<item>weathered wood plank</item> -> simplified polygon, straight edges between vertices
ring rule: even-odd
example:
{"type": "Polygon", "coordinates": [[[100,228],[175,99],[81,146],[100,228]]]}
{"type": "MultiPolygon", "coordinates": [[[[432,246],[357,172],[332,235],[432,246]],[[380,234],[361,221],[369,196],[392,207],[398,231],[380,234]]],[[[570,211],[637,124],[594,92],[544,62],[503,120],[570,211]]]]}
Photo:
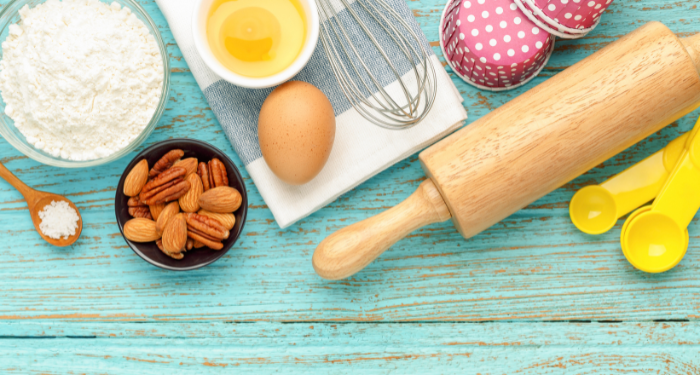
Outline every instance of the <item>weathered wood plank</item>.
{"type": "Polygon", "coordinates": [[[697,323],[581,324],[546,323],[540,324],[497,323],[489,324],[275,324],[268,323],[246,324],[90,324],[66,323],[37,324],[0,324],[0,373],[121,373],[160,374],[168,372],[205,374],[234,369],[259,373],[304,373],[312,369],[321,373],[386,373],[392,371],[400,373],[529,374],[575,373],[598,374],[629,372],[676,374],[700,372],[700,331],[697,323]]]}
{"type": "MultiPolygon", "coordinates": [[[[314,274],[310,261],[314,246],[332,231],[397,204],[411,193],[424,177],[415,155],[369,181],[294,227],[280,231],[245,171],[250,199],[249,219],[242,241],[224,259],[205,269],[182,274],[158,270],[144,262],[127,248],[116,227],[113,210],[114,187],[129,158],[102,167],[79,170],[65,170],[41,165],[26,158],[0,139],[0,161],[33,187],[68,195],[82,210],[86,224],[82,239],[70,249],[56,249],[45,245],[34,231],[20,195],[0,181],[0,319],[59,321],[302,321],[309,322],[360,321],[539,321],[581,319],[604,320],[698,319],[700,315],[700,252],[697,240],[700,226],[696,220],[691,226],[691,249],[678,268],[658,276],[635,271],[623,258],[618,246],[620,223],[606,235],[596,237],[580,234],[568,220],[568,202],[577,188],[609,177],[660,148],[672,138],[689,129],[700,112],[695,112],[469,241],[464,241],[449,223],[430,226],[400,242],[366,270],[349,281],[325,282],[314,274]]],[[[582,40],[560,42],[547,70],[538,83],[648,20],[662,20],[683,36],[697,31],[700,13],[694,0],[669,3],[662,0],[616,0],[596,32],[582,40]]],[[[202,139],[226,151],[241,166],[192,77],[156,5],[150,0],[141,1],[163,32],[171,54],[173,89],[165,117],[143,147],[174,136],[202,139]]],[[[525,90],[494,94],[475,90],[456,78],[472,122],[525,90]]],[[[409,1],[431,42],[437,40],[436,25],[444,2],[440,0],[409,1]]]]}

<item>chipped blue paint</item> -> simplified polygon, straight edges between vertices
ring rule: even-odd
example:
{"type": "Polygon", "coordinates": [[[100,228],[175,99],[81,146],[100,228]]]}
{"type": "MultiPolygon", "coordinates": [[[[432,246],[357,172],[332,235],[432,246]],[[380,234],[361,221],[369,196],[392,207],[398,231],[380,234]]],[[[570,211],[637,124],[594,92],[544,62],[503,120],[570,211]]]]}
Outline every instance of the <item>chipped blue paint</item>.
{"type": "MultiPolygon", "coordinates": [[[[23,372],[152,373],[175,372],[210,373],[235,368],[260,371],[327,372],[363,371],[412,373],[427,369],[435,373],[609,373],[626,370],[668,373],[697,373],[700,307],[700,226],[696,220],[690,225],[690,249],[678,268],[655,276],[635,271],[622,256],[618,242],[622,220],[607,234],[596,237],[578,233],[568,218],[568,203],[575,190],[587,184],[599,182],[649,155],[689,128],[700,114],[698,110],[470,240],[464,241],[449,223],[431,225],[408,236],[362,272],[347,281],[326,282],[315,276],[310,261],[314,246],[332,231],[395,205],[412,193],[424,177],[415,155],[384,172],[293,227],[280,231],[245,171],[250,202],[249,219],[239,245],[211,267],[187,273],[174,273],[151,267],[130,251],[121,237],[113,215],[114,188],[130,157],[96,169],[66,170],[44,166],[26,158],[0,139],[0,161],[33,187],[69,196],[81,208],[86,226],[77,245],[66,249],[51,248],[35,232],[21,196],[3,181],[0,188],[0,373],[23,372]],[[615,324],[573,323],[569,320],[622,321],[615,324]],[[685,323],[657,323],[653,320],[681,320],[685,323]]],[[[541,76],[524,88],[502,93],[481,92],[454,78],[473,121],[648,20],[661,20],[682,37],[699,31],[700,17],[697,1],[617,0],[604,16],[601,26],[581,41],[558,41],[555,54],[541,76]]],[[[167,138],[188,137],[210,142],[228,153],[242,167],[199,90],[159,10],[151,0],[141,0],[164,34],[172,62],[172,96],[160,125],[142,148],[167,138]]],[[[443,0],[425,0],[408,2],[429,40],[435,42],[443,0]]]]}

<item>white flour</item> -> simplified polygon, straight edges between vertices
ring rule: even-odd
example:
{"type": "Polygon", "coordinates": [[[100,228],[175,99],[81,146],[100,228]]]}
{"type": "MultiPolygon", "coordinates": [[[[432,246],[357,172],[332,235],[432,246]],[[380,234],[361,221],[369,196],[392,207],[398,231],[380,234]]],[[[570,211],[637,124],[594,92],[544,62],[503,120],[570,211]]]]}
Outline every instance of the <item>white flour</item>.
{"type": "Polygon", "coordinates": [[[15,125],[32,145],[54,156],[77,161],[103,158],[124,148],[142,132],[152,117],[159,102],[163,81],[163,63],[157,43],[144,24],[127,8],[114,3],[110,5],[96,0],[49,0],[33,8],[24,7],[20,10],[21,20],[17,25],[11,25],[8,38],[2,43],[3,59],[0,63],[0,89],[6,105],[5,113],[15,121],[15,125]]]}

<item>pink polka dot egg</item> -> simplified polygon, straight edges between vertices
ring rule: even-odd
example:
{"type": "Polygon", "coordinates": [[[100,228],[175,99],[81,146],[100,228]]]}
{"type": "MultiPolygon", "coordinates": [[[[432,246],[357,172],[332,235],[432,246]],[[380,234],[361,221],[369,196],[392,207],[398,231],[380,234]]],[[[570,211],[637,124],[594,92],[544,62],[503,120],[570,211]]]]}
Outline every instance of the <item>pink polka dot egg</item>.
{"type": "Polygon", "coordinates": [[[440,28],[440,41],[446,60],[455,73],[467,82],[481,89],[496,91],[512,89],[523,85],[536,76],[546,64],[553,50],[554,44],[554,36],[533,22],[523,14],[513,0],[452,0],[447,5],[443,13],[440,28]]]}
{"type": "Polygon", "coordinates": [[[597,26],[600,21],[601,16],[614,0],[514,0],[525,15],[538,25],[552,34],[561,37],[570,39],[583,37],[597,26]]]}

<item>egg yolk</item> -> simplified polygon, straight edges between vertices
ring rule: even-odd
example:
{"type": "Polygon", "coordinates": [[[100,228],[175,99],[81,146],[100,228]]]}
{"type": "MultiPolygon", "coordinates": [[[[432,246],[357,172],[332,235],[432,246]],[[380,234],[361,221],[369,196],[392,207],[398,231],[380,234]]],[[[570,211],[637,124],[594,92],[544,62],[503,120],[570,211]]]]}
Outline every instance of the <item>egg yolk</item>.
{"type": "Polygon", "coordinates": [[[210,46],[214,55],[227,69],[244,76],[257,78],[270,76],[278,73],[290,66],[300,53],[306,37],[306,29],[303,10],[297,0],[218,0],[213,4],[207,25],[207,35],[210,46]]]}

